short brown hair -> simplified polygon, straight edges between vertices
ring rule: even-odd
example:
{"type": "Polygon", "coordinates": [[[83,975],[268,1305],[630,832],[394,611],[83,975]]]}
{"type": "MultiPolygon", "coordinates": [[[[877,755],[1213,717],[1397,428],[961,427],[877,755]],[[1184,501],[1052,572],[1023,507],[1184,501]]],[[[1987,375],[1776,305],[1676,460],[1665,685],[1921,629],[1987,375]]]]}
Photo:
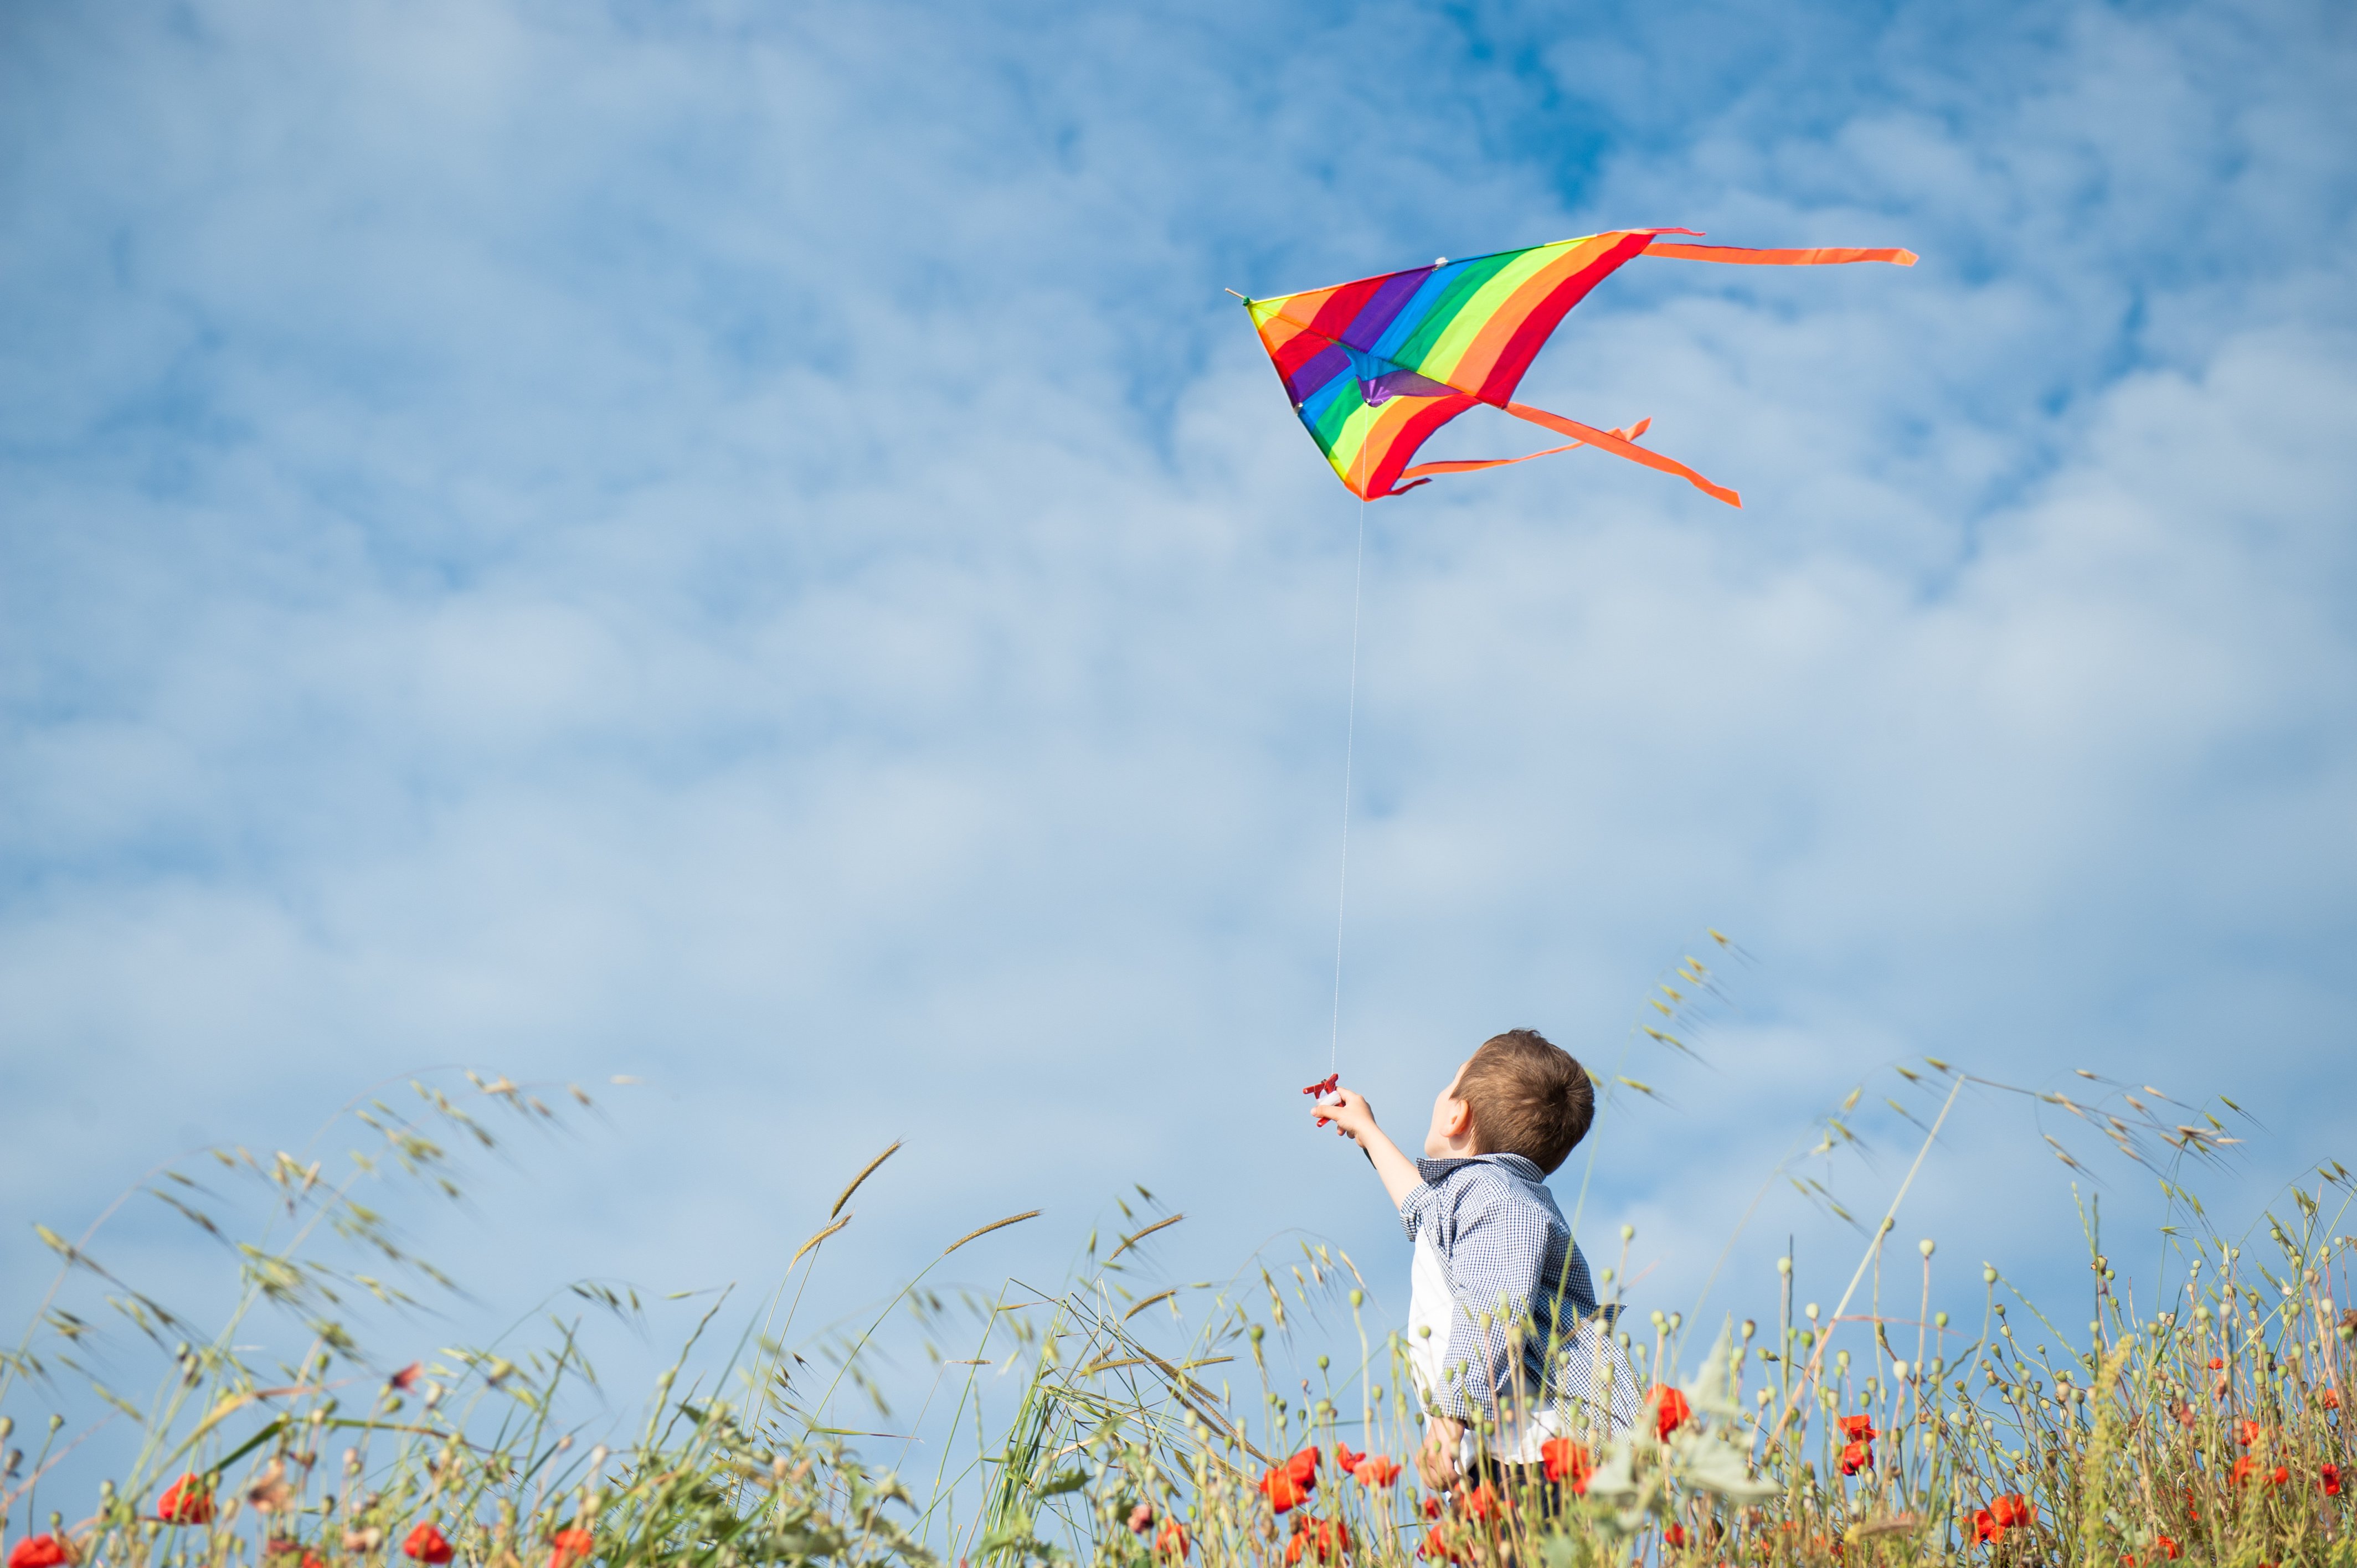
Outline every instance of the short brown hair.
{"type": "Polygon", "coordinates": [[[1477,1048],[1459,1077],[1456,1095],[1469,1107],[1477,1148],[1482,1154],[1512,1153],[1528,1158],[1545,1174],[1552,1174],[1589,1131],[1594,1112],[1594,1087],[1587,1072],[1576,1059],[1533,1029],[1519,1028],[1495,1036],[1477,1048]]]}

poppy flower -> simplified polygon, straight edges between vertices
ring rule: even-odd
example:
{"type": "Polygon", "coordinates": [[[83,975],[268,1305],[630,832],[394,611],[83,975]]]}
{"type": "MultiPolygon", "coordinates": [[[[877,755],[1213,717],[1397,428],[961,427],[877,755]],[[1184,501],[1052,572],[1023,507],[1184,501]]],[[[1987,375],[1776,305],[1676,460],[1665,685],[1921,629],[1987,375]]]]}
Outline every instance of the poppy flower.
{"type": "Polygon", "coordinates": [[[1345,1474],[1354,1473],[1360,1465],[1369,1456],[1365,1454],[1352,1451],[1346,1443],[1337,1442],[1334,1452],[1338,1468],[1345,1474]]]}
{"type": "Polygon", "coordinates": [[[1191,1537],[1184,1523],[1173,1518],[1165,1518],[1157,1531],[1154,1545],[1156,1555],[1167,1559],[1185,1560],[1191,1549],[1191,1537]]]}
{"type": "Polygon", "coordinates": [[[1258,1484],[1275,1513],[1282,1514],[1306,1500],[1312,1488],[1295,1480],[1288,1467],[1278,1466],[1270,1468],[1258,1484]]]}
{"type": "Polygon", "coordinates": [[[1674,1548],[1683,1548],[1687,1542],[1687,1533],[1683,1526],[1677,1523],[1670,1523],[1663,1530],[1663,1539],[1665,1544],[1674,1548]]]}
{"type": "Polygon", "coordinates": [[[2236,1438],[2238,1444],[2245,1447],[2255,1445],[2258,1441],[2262,1431],[2257,1421],[2245,1419],[2237,1424],[2236,1438]]]}
{"type": "Polygon", "coordinates": [[[595,1536],[589,1530],[575,1527],[555,1531],[550,1538],[552,1552],[549,1568],[569,1568],[572,1564],[587,1563],[592,1554],[595,1544],[595,1536]]]}
{"type": "Polygon", "coordinates": [[[1306,1554],[1319,1563],[1333,1563],[1348,1552],[1351,1543],[1347,1528],[1341,1520],[1297,1516],[1293,1537],[1288,1542],[1285,1555],[1286,1563],[1299,1563],[1306,1554]]]}
{"type": "Polygon", "coordinates": [[[2172,1538],[2164,1535],[2157,1538],[2155,1544],[2157,1554],[2169,1560],[2174,1561],[2181,1556],[2181,1549],[2179,1542],[2172,1538]]]}
{"type": "Polygon", "coordinates": [[[1691,1407],[1682,1391],[1673,1387],[1658,1385],[1651,1391],[1650,1398],[1655,1406],[1658,1434],[1664,1439],[1691,1418],[1691,1407]]]}
{"type": "Polygon", "coordinates": [[[71,1562],[66,1546],[55,1533],[27,1537],[20,1541],[7,1557],[7,1568],[59,1568],[71,1562]]]}
{"type": "Polygon", "coordinates": [[[2336,1387],[2327,1386],[2320,1391],[2318,1397],[2319,1407],[2328,1410],[2338,1410],[2341,1406],[2341,1401],[2336,1387]]]}
{"type": "Polygon", "coordinates": [[[1862,1413],[1840,1419],[1839,1425],[1846,1438],[1852,1443],[1871,1443],[1879,1435],[1872,1425],[1869,1415],[1862,1413]]]}
{"type": "Polygon", "coordinates": [[[1429,1530],[1418,1549],[1417,1556],[1427,1560],[1461,1563],[1467,1560],[1463,1550],[1451,1542],[1442,1527],[1436,1526],[1429,1530]]]}
{"type": "Polygon", "coordinates": [[[1297,1485],[1305,1488],[1314,1488],[1320,1458],[1320,1451],[1313,1444],[1291,1455],[1286,1462],[1286,1467],[1288,1474],[1297,1485]]]}
{"type": "Polygon", "coordinates": [[[414,1362],[390,1374],[388,1380],[389,1386],[399,1391],[408,1392],[423,1372],[422,1363],[414,1362]]]}
{"type": "Polygon", "coordinates": [[[1873,1462],[1871,1446],[1866,1442],[1852,1442],[1845,1446],[1840,1457],[1840,1470],[1844,1477],[1853,1476],[1863,1470],[1870,1469],[1873,1462]]]}
{"type": "Polygon", "coordinates": [[[1387,1489],[1394,1484],[1402,1471],[1398,1463],[1386,1455],[1376,1455],[1365,1457],[1352,1471],[1355,1478],[1372,1489],[1387,1489]]]}
{"type": "Polygon", "coordinates": [[[214,1517],[214,1503],[207,1482],[193,1473],[182,1475],[164,1492],[158,1502],[156,1518],[165,1522],[175,1524],[204,1524],[211,1522],[214,1517]]]}
{"type": "Polygon", "coordinates": [[[1975,1510],[1972,1519],[1975,1540],[1976,1543],[1985,1543],[1996,1541],[2002,1533],[2002,1528],[1997,1525],[1990,1509],[1983,1509],[1975,1510]]]}
{"type": "Polygon", "coordinates": [[[437,1568],[451,1562],[455,1554],[453,1546],[436,1525],[431,1521],[418,1524],[408,1535],[402,1546],[403,1554],[417,1562],[433,1565],[437,1568]]]}
{"type": "Polygon", "coordinates": [[[1576,1495],[1585,1495],[1594,1467],[1592,1457],[1587,1447],[1570,1439],[1558,1437],[1541,1444],[1541,1455],[1547,1481],[1554,1483],[1568,1483],[1576,1495]]]}
{"type": "Polygon", "coordinates": [[[2021,1494],[1999,1496],[1993,1499],[1990,1511],[1994,1521],[1999,1530],[2028,1526],[2035,1521],[2036,1509],[2021,1494]]]}
{"type": "Polygon", "coordinates": [[[1421,1510],[1424,1517],[1429,1520],[1437,1520],[1443,1511],[1443,1503],[1437,1496],[1428,1496],[1424,1500],[1421,1510]]]}
{"type": "Polygon", "coordinates": [[[2226,1365],[2224,1359],[2214,1357],[2208,1361],[2209,1369],[2215,1371],[2223,1369],[2226,1365]]]}
{"type": "Polygon", "coordinates": [[[1489,1481],[1483,1480],[1478,1487],[1461,1496],[1459,1502],[1461,1511],[1470,1520],[1478,1521],[1497,1517],[1504,1509],[1504,1500],[1489,1481]]]}
{"type": "Polygon", "coordinates": [[[2336,1465],[2325,1464],[2319,1468],[2319,1482],[2323,1493],[2328,1496],[2337,1496],[2341,1494],[2342,1486],[2340,1470],[2336,1465]]]}

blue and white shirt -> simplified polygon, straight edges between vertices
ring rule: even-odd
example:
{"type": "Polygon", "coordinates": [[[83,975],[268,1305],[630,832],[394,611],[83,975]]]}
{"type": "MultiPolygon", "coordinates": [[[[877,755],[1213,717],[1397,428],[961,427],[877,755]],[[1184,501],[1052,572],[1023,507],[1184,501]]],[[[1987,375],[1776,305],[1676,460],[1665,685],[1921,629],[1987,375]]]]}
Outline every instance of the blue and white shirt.
{"type": "Polygon", "coordinates": [[[1443,1413],[1469,1423],[1477,1413],[1498,1423],[1490,1452],[1507,1463],[1534,1463],[1545,1438],[1584,1429],[1597,1438],[1634,1425],[1639,1394],[1633,1371],[1610,1333],[1610,1313],[1599,1311],[1587,1265],[1536,1164],[1519,1155],[1501,1154],[1458,1159],[1418,1161],[1422,1182],[1399,1206],[1404,1228],[1415,1251],[1410,1308],[1409,1353],[1421,1391],[1443,1413]],[[1508,1330],[1521,1325],[1518,1357],[1508,1330]]]}

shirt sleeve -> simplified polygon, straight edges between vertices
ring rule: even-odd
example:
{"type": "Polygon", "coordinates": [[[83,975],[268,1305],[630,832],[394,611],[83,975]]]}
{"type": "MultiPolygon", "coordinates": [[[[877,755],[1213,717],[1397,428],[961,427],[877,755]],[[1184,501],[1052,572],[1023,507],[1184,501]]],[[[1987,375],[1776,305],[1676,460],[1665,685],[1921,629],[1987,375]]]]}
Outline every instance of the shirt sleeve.
{"type": "Polygon", "coordinates": [[[1408,1240],[1413,1243],[1425,1225],[1432,1219],[1439,1200],[1439,1189],[1427,1181],[1418,1183],[1400,1203],[1399,1211],[1404,1230],[1408,1240]]]}
{"type": "Polygon", "coordinates": [[[1529,1323],[1547,1236],[1525,1208],[1476,1187],[1458,1201],[1454,1217],[1454,1235],[1449,1253],[1455,1306],[1437,1401],[1444,1413],[1461,1421],[1491,1411],[1499,1400],[1517,1394],[1534,1398],[1539,1390],[1517,1386],[1524,1363],[1510,1344],[1509,1328],[1529,1323]]]}

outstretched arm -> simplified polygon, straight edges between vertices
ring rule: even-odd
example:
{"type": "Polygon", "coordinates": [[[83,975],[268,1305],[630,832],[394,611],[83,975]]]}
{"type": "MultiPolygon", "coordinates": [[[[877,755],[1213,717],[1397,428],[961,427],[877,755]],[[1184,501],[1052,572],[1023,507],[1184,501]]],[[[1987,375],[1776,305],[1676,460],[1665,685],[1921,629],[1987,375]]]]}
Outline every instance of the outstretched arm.
{"type": "Polygon", "coordinates": [[[1318,1102],[1313,1113],[1335,1123],[1340,1132],[1354,1140],[1364,1150],[1395,1206],[1402,1204],[1423,1181],[1415,1165],[1377,1125],[1372,1108],[1362,1097],[1349,1090],[1338,1090],[1331,1101],[1318,1102]]]}

